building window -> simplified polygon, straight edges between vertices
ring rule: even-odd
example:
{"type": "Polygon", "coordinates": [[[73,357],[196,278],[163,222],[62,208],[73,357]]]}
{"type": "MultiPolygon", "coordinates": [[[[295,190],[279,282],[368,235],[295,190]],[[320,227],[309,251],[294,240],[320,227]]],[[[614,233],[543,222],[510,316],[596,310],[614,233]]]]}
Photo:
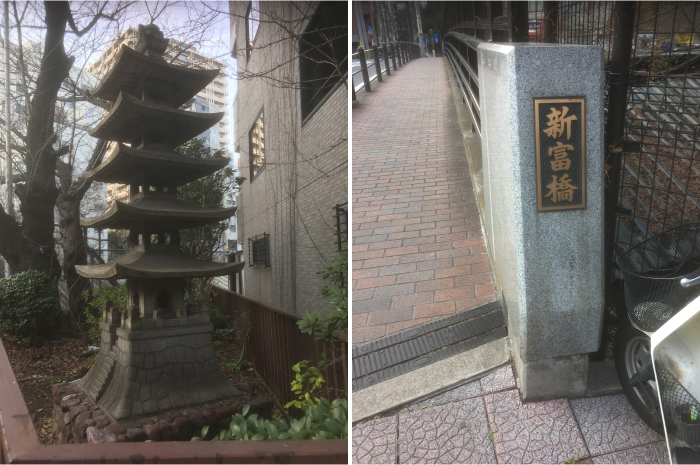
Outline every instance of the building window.
{"type": "Polygon", "coordinates": [[[301,115],[303,121],[323,102],[325,98],[343,79],[347,72],[347,3],[341,2],[320,2],[299,41],[301,94],[301,115]]]}
{"type": "Polygon", "coordinates": [[[250,174],[251,182],[255,179],[258,174],[265,166],[264,141],[264,132],[263,111],[262,109],[252,128],[249,133],[250,157],[250,174]]]}
{"type": "Polygon", "coordinates": [[[248,239],[248,252],[249,258],[248,263],[248,267],[263,266],[269,269],[270,265],[269,240],[269,235],[265,233],[248,239]]]}
{"type": "Polygon", "coordinates": [[[248,6],[245,18],[246,20],[246,59],[249,59],[252,52],[254,42],[259,28],[260,18],[259,1],[251,1],[248,6]]]}

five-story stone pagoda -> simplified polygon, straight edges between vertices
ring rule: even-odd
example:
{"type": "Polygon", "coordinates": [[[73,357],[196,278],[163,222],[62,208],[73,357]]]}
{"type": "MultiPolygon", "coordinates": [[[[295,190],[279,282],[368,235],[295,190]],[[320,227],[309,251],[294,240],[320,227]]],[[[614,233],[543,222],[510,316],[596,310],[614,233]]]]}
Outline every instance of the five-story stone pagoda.
{"type": "Polygon", "coordinates": [[[83,227],[129,229],[129,253],[108,264],[76,267],[81,275],[91,279],[126,278],[128,294],[127,309],[121,313],[113,308],[105,308],[104,319],[100,324],[102,337],[98,358],[92,369],[79,383],[91,399],[116,421],[237,396],[241,394],[219,369],[213,351],[208,309],[184,304],[185,278],[227,275],[242,270],[244,263],[215,263],[198,260],[181,252],[179,230],[217,222],[233,216],[235,208],[201,208],[177,200],[177,188],[227,166],[228,159],[195,159],[178,154],[174,149],[217,123],[224,115],[177,110],[214,79],[219,70],[199,70],[171,64],[162,58],[168,43],[156,25],[140,26],[136,51],[122,44],[114,66],[93,92],[94,96],[114,103],[110,113],[89,133],[94,137],[118,142],[107,160],[85,176],[100,182],[129,184],[130,203],[116,202],[103,216],[80,220],[83,227]]]}

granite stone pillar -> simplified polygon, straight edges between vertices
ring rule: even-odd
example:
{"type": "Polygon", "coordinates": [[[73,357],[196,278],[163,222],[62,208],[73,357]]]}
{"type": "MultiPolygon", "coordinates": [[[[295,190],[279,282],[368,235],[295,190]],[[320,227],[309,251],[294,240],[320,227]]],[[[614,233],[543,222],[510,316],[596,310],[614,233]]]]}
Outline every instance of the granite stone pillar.
{"type": "Polygon", "coordinates": [[[524,402],[585,394],[588,368],[588,354],[599,348],[604,301],[603,217],[603,51],[600,47],[539,44],[501,44],[485,43],[478,46],[480,104],[482,131],[485,231],[490,253],[502,290],[518,385],[524,402]],[[585,193],[585,208],[539,211],[538,202],[547,190],[541,182],[538,190],[536,153],[535,98],[585,98],[585,134],[578,137],[584,141],[585,186],[578,185],[585,193]]]}

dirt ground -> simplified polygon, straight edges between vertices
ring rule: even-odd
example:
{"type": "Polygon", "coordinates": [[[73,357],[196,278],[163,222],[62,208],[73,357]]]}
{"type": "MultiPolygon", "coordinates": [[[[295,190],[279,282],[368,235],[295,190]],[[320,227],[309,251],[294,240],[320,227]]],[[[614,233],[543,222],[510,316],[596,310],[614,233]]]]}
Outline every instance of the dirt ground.
{"type": "MultiPolygon", "coordinates": [[[[52,444],[51,417],[53,406],[51,395],[51,388],[54,383],[76,380],[87,373],[96,359],[96,355],[83,355],[93,343],[89,343],[87,338],[79,339],[58,336],[53,340],[43,340],[40,347],[31,347],[28,340],[7,336],[3,336],[3,342],[16,378],[19,384],[41,442],[45,444],[52,444]]],[[[256,394],[274,397],[257,373],[243,360],[237,365],[241,352],[232,342],[214,339],[214,349],[221,369],[235,384],[245,384],[254,390],[256,394]]],[[[286,416],[278,401],[273,413],[274,418],[286,416]]]]}

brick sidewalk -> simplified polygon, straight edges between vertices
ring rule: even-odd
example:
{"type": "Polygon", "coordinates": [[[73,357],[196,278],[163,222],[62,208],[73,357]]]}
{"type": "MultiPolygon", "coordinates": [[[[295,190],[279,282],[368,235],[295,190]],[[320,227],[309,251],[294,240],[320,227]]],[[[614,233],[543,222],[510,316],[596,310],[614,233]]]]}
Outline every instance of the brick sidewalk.
{"type": "Polygon", "coordinates": [[[422,58],[413,61],[386,78],[384,83],[373,83],[373,93],[359,92],[359,104],[353,110],[353,181],[353,236],[352,255],[353,345],[362,344],[432,320],[472,308],[496,299],[482,232],[478,206],[474,193],[456,110],[442,58],[422,58]]]}

